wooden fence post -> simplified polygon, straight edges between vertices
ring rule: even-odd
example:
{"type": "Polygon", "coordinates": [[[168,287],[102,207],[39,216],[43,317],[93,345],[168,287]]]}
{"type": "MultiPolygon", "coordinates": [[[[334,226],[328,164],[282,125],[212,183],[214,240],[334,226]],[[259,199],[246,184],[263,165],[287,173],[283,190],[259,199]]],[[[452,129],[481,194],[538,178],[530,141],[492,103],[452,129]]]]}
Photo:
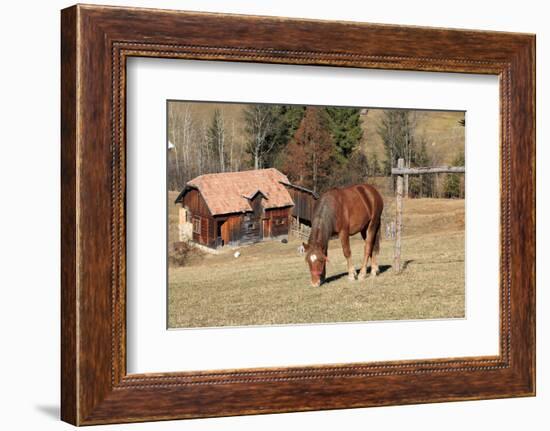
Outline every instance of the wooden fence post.
{"type": "Polygon", "coordinates": [[[408,185],[408,177],[412,175],[437,174],[441,173],[464,174],[465,172],[465,166],[449,166],[404,168],[404,158],[399,158],[397,167],[391,169],[391,174],[397,176],[396,191],[396,215],[395,228],[394,267],[395,272],[397,273],[401,272],[403,268],[401,264],[401,252],[403,220],[403,206],[404,184],[406,179],[408,185]]]}
{"type": "MultiPolygon", "coordinates": [[[[396,195],[396,234],[395,238],[394,259],[394,269],[396,273],[401,272],[401,245],[402,225],[403,203],[404,176],[401,174],[397,176],[396,195]]],[[[400,169],[404,168],[404,159],[399,157],[397,168],[400,169]]]]}

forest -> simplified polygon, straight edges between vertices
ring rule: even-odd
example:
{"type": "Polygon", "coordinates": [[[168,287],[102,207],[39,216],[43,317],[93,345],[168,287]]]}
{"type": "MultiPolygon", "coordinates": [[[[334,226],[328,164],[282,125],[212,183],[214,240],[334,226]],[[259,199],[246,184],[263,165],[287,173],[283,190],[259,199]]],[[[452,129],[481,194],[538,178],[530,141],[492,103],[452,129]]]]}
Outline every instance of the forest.
{"type": "MultiPolygon", "coordinates": [[[[229,104],[173,101],[168,103],[168,186],[170,190],[181,190],[188,181],[201,174],[274,167],[287,175],[292,182],[320,193],[332,188],[362,182],[373,182],[394,189],[390,173],[398,158],[404,158],[406,167],[419,167],[443,165],[465,166],[464,143],[465,120],[463,112],[422,111],[398,109],[375,109],[348,107],[330,107],[258,104],[229,104]]],[[[442,174],[410,178],[408,188],[409,197],[431,197],[464,198],[464,175],[442,174]]]]}

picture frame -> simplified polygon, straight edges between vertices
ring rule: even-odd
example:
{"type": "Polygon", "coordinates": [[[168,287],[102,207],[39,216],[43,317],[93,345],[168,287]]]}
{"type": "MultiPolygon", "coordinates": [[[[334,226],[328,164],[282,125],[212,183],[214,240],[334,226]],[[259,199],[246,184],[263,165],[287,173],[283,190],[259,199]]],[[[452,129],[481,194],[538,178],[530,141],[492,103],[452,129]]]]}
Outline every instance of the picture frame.
{"type": "Polygon", "coordinates": [[[528,396],[535,396],[535,35],[525,34],[277,18],[84,5],[76,5],[61,12],[61,230],[61,419],[75,425],[83,425],[406,404],[528,396]],[[219,61],[483,74],[498,75],[500,85],[500,210],[500,278],[500,353],[496,356],[281,367],[136,374],[126,373],[126,233],[125,229],[126,153],[126,60],[134,56],[219,61]]]}

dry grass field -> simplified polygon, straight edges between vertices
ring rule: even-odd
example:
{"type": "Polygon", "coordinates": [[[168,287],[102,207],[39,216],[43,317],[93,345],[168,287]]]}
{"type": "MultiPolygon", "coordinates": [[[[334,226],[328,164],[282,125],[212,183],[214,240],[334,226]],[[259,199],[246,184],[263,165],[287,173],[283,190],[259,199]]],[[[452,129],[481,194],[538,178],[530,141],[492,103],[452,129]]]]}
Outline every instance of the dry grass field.
{"type": "MultiPolygon", "coordinates": [[[[234,249],[225,249],[219,255],[204,254],[192,257],[185,267],[169,267],[168,318],[170,328],[260,325],[416,319],[453,318],[464,317],[465,305],[464,242],[464,200],[409,199],[405,201],[402,259],[405,263],[404,271],[397,276],[392,269],[393,241],[382,240],[379,261],[381,273],[378,277],[352,282],[347,279],[346,267],[339,240],[330,241],[327,281],[318,288],[312,288],[309,283],[309,272],[303,257],[297,252],[300,241],[290,241],[287,245],[275,240],[239,248],[241,257],[233,258],[234,249]]],[[[359,234],[351,239],[353,259],[358,269],[363,256],[363,243],[359,234]]],[[[173,241],[176,235],[177,213],[170,193],[169,242],[173,241]]],[[[387,212],[394,210],[390,202],[386,202],[387,212]]]]}

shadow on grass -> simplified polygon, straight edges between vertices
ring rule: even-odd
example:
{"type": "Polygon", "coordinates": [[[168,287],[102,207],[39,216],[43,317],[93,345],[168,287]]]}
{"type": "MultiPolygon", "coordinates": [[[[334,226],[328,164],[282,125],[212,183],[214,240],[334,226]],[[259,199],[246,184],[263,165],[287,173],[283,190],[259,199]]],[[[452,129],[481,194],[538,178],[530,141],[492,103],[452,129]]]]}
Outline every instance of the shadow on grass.
{"type": "MultiPolygon", "coordinates": [[[[330,276],[325,279],[323,284],[334,282],[344,277],[345,277],[349,276],[347,272],[343,272],[338,274],[332,275],[330,276]]],[[[381,274],[386,272],[393,266],[389,265],[380,265],[379,268],[379,274],[381,274]]],[[[413,261],[409,260],[404,263],[403,269],[405,269],[408,264],[409,263],[413,261]]],[[[368,273],[370,274],[371,269],[369,267],[368,273]]]]}
{"type": "Polygon", "coordinates": [[[336,274],[328,277],[324,280],[323,284],[327,284],[338,280],[342,278],[347,276],[349,274],[346,272],[341,272],[343,273],[336,274]]]}
{"type": "Polygon", "coordinates": [[[412,259],[408,259],[410,260],[406,260],[403,264],[402,270],[405,270],[408,266],[411,263],[415,261],[412,259]]]}

